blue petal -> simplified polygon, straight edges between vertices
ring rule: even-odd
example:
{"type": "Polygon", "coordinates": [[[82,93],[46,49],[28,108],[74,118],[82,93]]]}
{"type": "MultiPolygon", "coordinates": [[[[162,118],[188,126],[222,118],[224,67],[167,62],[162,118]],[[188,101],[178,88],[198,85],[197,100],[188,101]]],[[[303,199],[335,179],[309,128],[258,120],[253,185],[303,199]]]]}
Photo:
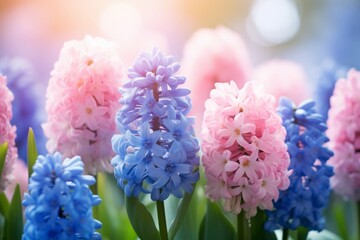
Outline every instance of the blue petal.
{"type": "Polygon", "coordinates": [[[164,174],[165,175],[163,175],[153,183],[153,187],[158,188],[162,188],[169,180],[169,176],[168,176],[164,174]]]}
{"type": "Polygon", "coordinates": [[[306,111],[311,110],[315,105],[315,101],[310,99],[308,100],[306,100],[301,103],[298,107],[299,108],[300,108],[306,111]]]}
{"type": "Polygon", "coordinates": [[[140,161],[145,158],[146,155],[148,154],[149,150],[144,148],[140,148],[135,154],[137,159],[139,160],[137,161],[141,160],[140,161]]]}
{"type": "Polygon", "coordinates": [[[181,180],[180,176],[176,173],[174,173],[170,175],[171,178],[175,188],[176,188],[181,184],[181,180]]]}
{"type": "Polygon", "coordinates": [[[165,169],[169,162],[166,160],[162,158],[154,156],[154,162],[156,165],[157,166],[163,169],[165,169]]]}
{"type": "Polygon", "coordinates": [[[139,137],[133,134],[132,135],[130,131],[129,130],[126,134],[128,139],[129,139],[129,143],[133,146],[139,147],[142,146],[142,139],[139,137]]]}
{"type": "Polygon", "coordinates": [[[180,174],[187,174],[192,172],[193,168],[191,165],[187,164],[176,164],[176,172],[180,174]]]}
{"type": "Polygon", "coordinates": [[[151,150],[151,151],[154,155],[159,156],[161,157],[165,155],[167,151],[166,150],[166,149],[161,146],[157,144],[153,144],[150,150],[151,150]]]}

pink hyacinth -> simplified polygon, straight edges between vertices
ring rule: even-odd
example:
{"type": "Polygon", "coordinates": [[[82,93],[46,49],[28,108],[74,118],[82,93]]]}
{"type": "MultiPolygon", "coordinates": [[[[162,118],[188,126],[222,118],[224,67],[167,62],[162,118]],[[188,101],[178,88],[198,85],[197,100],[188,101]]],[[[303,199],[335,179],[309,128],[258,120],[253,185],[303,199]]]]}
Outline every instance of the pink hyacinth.
{"type": "Polygon", "coordinates": [[[240,36],[236,32],[224,27],[218,27],[214,29],[201,29],[194,33],[187,42],[184,49],[182,65],[183,72],[187,79],[186,83],[188,88],[192,91],[190,96],[192,100],[193,105],[191,114],[197,117],[195,129],[201,130],[202,115],[205,109],[204,104],[216,82],[228,82],[233,79],[241,88],[249,78],[251,74],[252,66],[246,46],[240,36]]]}
{"type": "Polygon", "coordinates": [[[0,75],[0,144],[8,143],[8,151],[6,157],[5,162],[0,179],[0,192],[3,192],[11,182],[13,177],[12,174],[14,162],[18,158],[17,149],[15,146],[16,131],[16,127],[11,125],[10,121],[12,117],[12,112],[11,101],[13,101],[14,97],[10,90],[8,89],[6,81],[6,77],[0,75]]]}
{"type": "Polygon", "coordinates": [[[118,50],[116,45],[103,39],[86,36],[84,40],[80,41],[70,41],[65,43],[61,51],[59,59],[56,63],[51,75],[46,95],[46,109],[48,116],[48,120],[43,126],[45,135],[49,138],[47,145],[48,151],[52,153],[56,151],[60,152],[66,157],[80,156],[84,162],[86,172],[94,175],[98,171],[113,171],[110,162],[113,154],[111,147],[111,137],[115,133],[116,129],[114,118],[119,107],[118,99],[121,97],[117,89],[121,86],[122,78],[122,63],[119,57],[118,50]]]}
{"type": "Polygon", "coordinates": [[[287,169],[290,163],[286,145],[284,141],[286,133],[281,124],[281,119],[275,111],[275,100],[273,96],[264,93],[260,87],[254,82],[248,82],[240,91],[234,80],[229,83],[216,83],[210,94],[210,98],[205,103],[206,108],[203,121],[202,136],[203,163],[207,180],[206,193],[208,197],[214,200],[224,199],[224,210],[237,214],[244,210],[248,219],[257,213],[257,206],[261,209],[272,209],[274,200],[278,200],[279,190],[286,190],[289,185],[289,173],[287,169]]]}
{"type": "Polygon", "coordinates": [[[261,83],[264,87],[266,92],[274,95],[277,100],[282,96],[288,97],[292,99],[296,104],[298,104],[307,99],[310,95],[309,87],[307,84],[307,79],[306,74],[302,66],[297,63],[287,60],[283,60],[275,59],[264,63],[257,67],[254,71],[253,80],[261,83]]]}
{"type": "Polygon", "coordinates": [[[22,160],[18,159],[17,158],[14,162],[13,167],[13,180],[10,185],[6,188],[5,193],[8,199],[11,199],[14,193],[17,184],[19,184],[20,188],[21,197],[23,197],[25,192],[27,191],[28,185],[28,169],[26,164],[22,160]]]}
{"type": "Polygon", "coordinates": [[[347,79],[339,79],[335,86],[334,93],[330,100],[330,106],[328,122],[328,129],[327,134],[330,140],[330,147],[334,152],[334,156],[329,160],[329,164],[333,166],[335,174],[331,179],[331,183],[334,190],[345,198],[360,201],[360,94],[360,72],[352,68],[347,75],[347,79]]]}

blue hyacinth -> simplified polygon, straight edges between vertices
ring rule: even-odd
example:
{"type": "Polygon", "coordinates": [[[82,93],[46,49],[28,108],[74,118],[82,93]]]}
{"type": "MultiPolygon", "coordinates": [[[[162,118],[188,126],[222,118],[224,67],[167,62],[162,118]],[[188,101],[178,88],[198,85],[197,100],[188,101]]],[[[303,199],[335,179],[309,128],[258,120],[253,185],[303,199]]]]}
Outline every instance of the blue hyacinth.
{"type": "Polygon", "coordinates": [[[311,100],[305,101],[296,107],[292,101],[286,98],[280,98],[278,111],[283,121],[283,125],[287,131],[286,140],[290,157],[290,168],[293,172],[290,178],[290,187],[285,191],[280,192],[279,200],[274,203],[274,211],[267,211],[268,219],[265,225],[265,230],[272,231],[281,227],[295,230],[298,226],[303,226],[310,230],[314,230],[321,231],[325,226],[325,220],[322,214],[323,210],[327,204],[330,193],[330,184],[329,179],[333,174],[333,170],[331,166],[326,165],[327,161],[334,153],[323,145],[329,140],[324,133],[327,128],[325,124],[322,116],[315,111],[315,102],[311,100]]]}
{"type": "Polygon", "coordinates": [[[82,175],[83,171],[83,164],[79,157],[67,158],[63,161],[59,152],[53,155],[39,156],[33,168],[33,172],[29,182],[29,193],[25,193],[25,199],[22,204],[26,207],[26,220],[22,240],[52,239],[101,239],[101,235],[94,230],[101,227],[101,223],[92,217],[92,207],[100,204],[101,200],[97,195],[93,195],[88,186],[95,183],[95,178],[88,175],[82,175]]]}
{"type": "Polygon", "coordinates": [[[12,103],[13,116],[11,122],[16,128],[17,137],[15,141],[18,149],[19,156],[22,160],[26,160],[27,142],[27,135],[30,126],[34,130],[36,137],[38,150],[40,154],[45,154],[45,137],[40,123],[43,122],[45,116],[41,106],[41,100],[38,96],[42,96],[39,82],[35,78],[33,70],[29,63],[25,60],[20,58],[15,58],[13,59],[0,59],[0,73],[7,77],[8,86],[14,95],[14,100],[12,103]]]}
{"type": "Polygon", "coordinates": [[[325,121],[326,121],[328,117],[328,113],[330,106],[330,99],[333,94],[334,88],[336,83],[339,78],[345,77],[347,72],[347,68],[339,66],[334,60],[328,59],[323,62],[323,63],[316,75],[314,83],[315,85],[315,89],[314,98],[316,102],[316,108],[319,113],[323,116],[325,121]]]}
{"type": "Polygon", "coordinates": [[[183,197],[185,192],[192,192],[194,184],[198,181],[199,177],[198,169],[199,161],[197,154],[199,150],[199,143],[194,136],[193,119],[186,116],[191,107],[188,89],[180,88],[179,85],[185,83],[185,77],[175,75],[180,66],[171,56],[165,56],[155,48],[151,53],[142,53],[136,60],[134,64],[129,70],[128,75],[129,79],[120,90],[122,97],[120,101],[122,107],[117,115],[116,121],[120,134],[113,135],[112,144],[116,156],[111,160],[114,168],[114,175],[120,187],[124,189],[126,195],[136,197],[141,193],[150,193],[152,200],[165,200],[171,194],[179,198],[183,197]]]}

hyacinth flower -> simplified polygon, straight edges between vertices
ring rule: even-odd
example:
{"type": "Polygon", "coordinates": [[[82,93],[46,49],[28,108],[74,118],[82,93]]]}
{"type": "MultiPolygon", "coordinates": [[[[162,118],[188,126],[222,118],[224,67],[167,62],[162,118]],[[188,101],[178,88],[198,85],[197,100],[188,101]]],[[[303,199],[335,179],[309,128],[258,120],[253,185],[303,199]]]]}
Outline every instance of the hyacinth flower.
{"type": "Polygon", "coordinates": [[[13,178],[12,173],[14,164],[17,158],[18,158],[17,149],[15,145],[16,131],[16,127],[11,125],[12,113],[12,106],[11,104],[14,99],[14,97],[12,93],[7,86],[7,80],[5,76],[0,75],[0,145],[7,144],[7,153],[2,167],[2,171],[0,171],[0,193],[2,193],[12,181],[13,178]]]}
{"type": "Polygon", "coordinates": [[[334,60],[330,59],[326,59],[323,63],[319,70],[316,74],[315,79],[315,86],[314,99],[316,102],[316,107],[319,113],[323,115],[325,122],[328,118],[328,113],[330,106],[330,99],[333,94],[334,88],[337,80],[345,76],[347,71],[345,67],[338,65],[334,60]]]}
{"type": "Polygon", "coordinates": [[[263,89],[255,82],[249,82],[240,90],[234,81],[229,83],[215,83],[215,89],[211,90],[210,98],[206,102],[202,132],[203,163],[207,180],[206,189],[206,196],[213,200],[222,200],[225,211],[238,215],[238,236],[240,236],[240,223],[244,218],[249,219],[257,214],[257,210],[273,209],[273,201],[278,200],[279,190],[286,190],[289,185],[289,173],[287,169],[289,165],[289,157],[284,140],[286,133],[284,128],[281,124],[281,119],[275,112],[275,98],[271,95],[264,93],[263,89]]]}
{"type": "Polygon", "coordinates": [[[45,156],[39,155],[33,168],[33,172],[29,181],[28,193],[25,193],[23,204],[26,208],[25,212],[26,218],[22,240],[43,239],[101,239],[101,235],[94,231],[101,227],[101,223],[92,217],[92,207],[100,204],[101,200],[97,195],[93,195],[88,186],[95,183],[95,177],[88,175],[82,175],[84,166],[79,156],[63,159],[61,154],[57,152],[53,155],[49,154],[45,156]]]}
{"type": "Polygon", "coordinates": [[[305,227],[308,231],[311,230],[322,231],[325,227],[325,219],[322,213],[325,207],[327,206],[330,193],[330,177],[333,176],[333,168],[327,164],[328,159],[334,154],[324,145],[329,140],[325,134],[327,127],[321,114],[317,113],[315,109],[315,102],[312,100],[303,101],[298,107],[288,98],[280,98],[278,111],[283,121],[283,125],[287,132],[285,141],[288,147],[288,151],[290,155],[290,164],[289,168],[292,172],[290,179],[290,187],[285,191],[281,191],[278,201],[275,202],[273,211],[267,211],[268,219],[264,227],[270,232],[283,227],[283,239],[287,239],[289,229],[294,230],[301,226],[305,227]]]}
{"type": "Polygon", "coordinates": [[[48,137],[47,148],[50,153],[57,151],[61,152],[65,157],[72,157],[76,155],[80,155],[85,165],[85,172],[94,175],[99,171],[112,171],[110,161],[113,156],[110,143],[112,135],[116,132],[116,127],[114,121],[116,113],[120,107],[118,101],[120,94],[116,89],[121,86],[122,76],[122,64],[118,54],[118,49],[116,45],[103,39],[86,36],[84,40],[80,41],[70,41],[65,43],[60,53],[60,57],[52,70],[46,94],[46,110],[48,119],[43,125],[44,133],[48,137]]]}
{"type": "Polygon", "coordinates": [[[219,26],[213,29],[207,28],[198,29],[187,41],[183,50],[182,73],[187,76],[186,86],[193,91],[190,94],[193,105],[191,112],[196,118],[196,130],[200,135],[203,113],[205,109],[204,104],[216,82],[228,82],[233,79],[241,88],[249,78],[252,72],[252,65],[246,45],[240,34],[224,26],[219,26]]]}
{"type": "Polygon", "coordinates": [[[12,176],[12,181],[7,187],[4,193],[7,197],[7,199],[12,199],[16,189],[16,187],[19,183],[21,197],[22,196],[23,196],[26,191],[28,187],[28,168],[25,162],[19,159],[14,160],[12,176]]]}
{"type": "Polygon", "coordinates": [[[0,73],[7,76],[8,86],[14,96],[14,100],[12,104],[13,116],[11,123],[16,126],[16,137],[15,141],[19,157],[21,160],[26,161],[26,150],[27,144],[26,142],[28,130],[31,127],[34,131],[37,137],[37,146],[40,154],[45,153],[45,144],[46,140],[41,127],[41,123],[44,119],[45,113],[42,109],[41,104],[43,100],[39,98],[39,91],[41,91],[41,87],[35,76],[32,66],[25,59],[19,58],[15,58],[9,59],[5,58],[0,60],[0,73]]]}
{"type": "Polygon", "coordinates": [[[198,169],[199,161],[197,154],[199,147],[198,141],[194,136],[194,130],[192,126],[194,119],[186,116],[192,106],[188,95],[190,91],[179,86],[185,82],[185,77],[176,74],[180,66],[172,56],[166,56],[156,49],[151,52],[143,52],[136,59],[128,74],[129,80],[125,82],[120,91],[122,95],[120,102],[122,106],[116,117],[116,122],[120,134],[116,134],[112,139],[112,146],[116,156],[111,160],[114,168],[114,175],[119,185],[129,197],[138,197],[140,193],[150,194],[152,200],[157,202],[157,207],[159,219],[160,232],[162,239],[166,239],[166,225],[163,201],[172,195],[178,198],[183,198],[185,193],[191,193],[199,177],[198,169]]]}
{"type": "Polygon", "coordinates": [[[357,202],[358,214],[358,219],[360,219],[360,165],[360,100],[359,96],[360,86],[360,72],[352,68],[347,74],[347,78],[342,78],[337,81],[335,86],[334,93],[330,100],[330,106],[328,122],[328,129],[327,133],[330,139],[330,145],[334,152],[334,156],[329,160],[329,164],[333,166],[335,174],[331,181],[331,185],[335,192],[341,196],[346,200],[350,200],[357,202]]]}

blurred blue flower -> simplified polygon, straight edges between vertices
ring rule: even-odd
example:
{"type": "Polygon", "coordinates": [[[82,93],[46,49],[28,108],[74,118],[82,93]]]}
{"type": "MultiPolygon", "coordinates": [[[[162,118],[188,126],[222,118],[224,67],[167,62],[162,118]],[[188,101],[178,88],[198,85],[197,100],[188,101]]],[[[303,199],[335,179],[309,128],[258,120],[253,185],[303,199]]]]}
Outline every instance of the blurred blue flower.
{"type": "Polygon", "coordinates": [[[340,66],[332,59],[326,59],[321,66],[317,69],[318,71],[316,74],[314,81],[315,86],[314,99],[317,104],[316,108],[319,113],[323,116],[325,121],[327,120],[328,116],[328,111],[330,107],[330,99],[333,94],[334,88],[336,83],[339,78],[345,77],[348,69],[346,67],[340,66]]]}
{"type": "Polygon", "coordinates": [[[142,52],[128,72],[129,79],[120,90],[122,94],[120,101],[122,107],[117,114],[116,123],[120,134],[113,135],[112,146],[116,156],[111,160],[114,168],[114,175],[120,187],[124,189],[126,196],[137,196],[141,193],[151,194],[152,200],[165,200],[171,194],[179,198],[183,197],[184,193],[193,191],[193,187],[199,178],[198,168],[199,160],[197,153],[199,149],[199,142],[194,136],[193,119],[186,116],[192,106],[188,95],[191,91],[178,87],[185,82],[185,78],[174,74],[179,70],[180,66],[171,56],[165,56],[155,48],[151,53],[142,52]]]}
{"type": "Polygon", "coordinates": [[[286,98],[280,98],[278,111],[283,121],[283,125],[287,131],[286,140],[290,157],[290,168],[293,172],[290,178],[290,185],[287,190],[281,192],[278,201],[274,203],[274,211],[267,211],[268,220],[265,225],[265,230],[272,231],[281,227],[295,230],[299,225],[312,230],[322,231],[325,227],[325,220],[322,214],[323,209],[326,207],[330,193],[330,184],[329,179],[333,174],[333,168],[325,164],[334,153],[322,145],[329,141],[324,132],[327,128],[321,115],[315,111],[315,102],[311,100],[305,101],[296,107],[292,101],[286,98]]]}
{"type": "Polygon", "coordinates": [[[41,127],[41,122],[43,122],[45,114],[41,103],[44,97],[41,93],[40,85],[36,79],[32,68],[26,60],[20,58],[6,59],[5,58],[0,60],[0,73],[7,77],[8,86],[14,95],[14,100],[12,103],[13,116],[11,123],[16,126],[17,130],[16,144],[20,158],[26,162],[27,140],[27,135],[30,126],[33,129],[36,137],[38,152],[43,155],[46,152],[45,145],[46,140],[41,127]]]}
{"type": "Polygon", "coordinates": [[[356,68],[360,68],[359,58],[360,56],[360,48],[359,44],[360,38],[360,17],[359,13],[360,9],[360,1],[354,0],[349,0],[340,5],[336,0],[328,1],[322,6],[322,12],[326,14],[323,18],[326,19],[327,25],[329,29],[329,35],[326,42],[321,42],[327,46],[326,52],[339,63],[343,65],[356,68]]]}
{"type": "Polygon", "coordinates": [[[100,204],[101,200],[97,195],[93,195],[88,185],[95,184],[95,178],[88,175],[82,175],[83,171],[83,164],[79,157],[67,158],[63,161],[60,152],[53,155],[39,156],[33,168],[33,172],[30,179],[28,189],[30,193],[25,193],[25,197],[23,204],[26,208],[25,212],[26,216],[26,221],[22,239],[26,240],[39,239],[101,239],[101,235],[94,230],[101,227],[101,223],[92,217],[92,207],[100,204]]]}

